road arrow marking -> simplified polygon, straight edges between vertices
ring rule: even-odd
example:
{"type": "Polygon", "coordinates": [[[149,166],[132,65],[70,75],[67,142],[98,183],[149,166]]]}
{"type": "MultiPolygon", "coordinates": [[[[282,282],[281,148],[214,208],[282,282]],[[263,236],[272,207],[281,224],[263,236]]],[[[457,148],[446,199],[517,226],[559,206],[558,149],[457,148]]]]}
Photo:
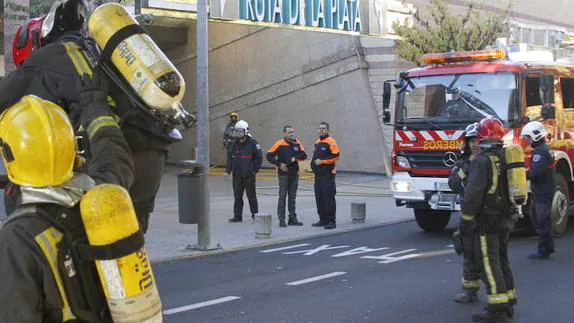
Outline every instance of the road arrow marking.
{"type": "Polygon", "coordinates": [[[304,284],[321,280],[346,274],[346,272],[335,272],[327,274],[326,274],[313,277],[297,281],[286,283],[286,285],[292,286],[296,286],[304,284]]]}
{"type": "Polygon", "coordinates": [[[193,304],[175,308],[163,311],[164,315],[170,315],[186,311],[188,311],[200,308],[214,305],[239,299],[242,297],[232,296],[226,296],[228,297],[223,297],[221,298],[203,302],[193,304]]]}
{"type": "Polygon", "coordinates": [[[310,245],[309,243],[304,243],[300,244],[283,247],[271,249],[267,249],[259,252],[263,253],[267,253],[284,250],[310,245]]]}

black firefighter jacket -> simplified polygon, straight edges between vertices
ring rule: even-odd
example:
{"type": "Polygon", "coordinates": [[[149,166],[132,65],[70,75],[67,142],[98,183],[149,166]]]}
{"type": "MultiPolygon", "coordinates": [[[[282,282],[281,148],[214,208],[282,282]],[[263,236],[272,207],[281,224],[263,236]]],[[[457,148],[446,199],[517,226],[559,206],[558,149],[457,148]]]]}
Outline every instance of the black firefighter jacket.
{"type": "MultiPolygon", "coordinates": [[[[40,217],[27,217],[17,218],[0,227],[0,322],[36,323],[43,322],[61,322],[75,318],[68,305],[69,303],[62,288],[61,279],[56,269],[56,260],[59,255],[56,247],[62,238],[62,234],[40,217]]],[[[120,185],[126,188],[132,184],[135,171],[129,148],[118,126],[109,125],[100,128],[92,135],[91,140],[93,159],[87,173],[96,183],[110,183],[120,185]]]]}
{"type": "Polygon", "coordinates": [[[463,156],[456,164],[451,170],[448,180],[448,184],[451,190],[455,193],[464,194],[464,188],[467,182],[467,176],[469,172],[471,161],[469,160],[470,156],[463,156]]]}
{"type": "Polygon", "coordinates": [[[262,153],[259,145],[255,139],[247,135],[245,141],[236,140],[232,145],[228,152],[226,168],[226,173],[233,173],[234,176],[247,177],[256,174],[260,169],[262,162],[262,153]]]}
{"type": "Polygon", "coordinates": [[[464,196],[461,208],[463,216],[470,216],[474,217],[482,233],[492,233],[512,228],[514,222],[510,216],[511,210],[508,195],[502,190],[507,188],[501,170],[501,161],[499,156],[503,155],[503,148],[494,148],[481,152],[471,164],[468,175],[467,183],[464,190],[464,196]]]}
{"type": "MultiPolygon", "coordinates": [[[[69,106],[78,102],[78,95],[75,90],[75,83],[78,75],[86,73],[91,74],[92,70],[80,43],[82,38],[76,33],[72,32],[63,35],[55,42],[32,52],[20,67],[8,74],[0,83],[0,113],[17,102],[25,95],[31,94],[58,104],[67,111],[69,106]]],[[[122,119],[122,131],[132,151],[154,149],[168,151],[169,144],[174,142],[165,129],[156,120],[134,107],[125,94],[108,80],[110,97],[108,100],[115,113],[122,119]]],[[[70,116],[72,123],[77,130],[78,123],[74,116],[70,116]]]]}

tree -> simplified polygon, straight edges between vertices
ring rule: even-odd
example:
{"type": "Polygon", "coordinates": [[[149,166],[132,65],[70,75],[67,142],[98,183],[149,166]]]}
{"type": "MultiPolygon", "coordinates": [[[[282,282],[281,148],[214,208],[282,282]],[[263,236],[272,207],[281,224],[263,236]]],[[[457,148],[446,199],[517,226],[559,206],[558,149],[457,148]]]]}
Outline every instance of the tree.
{"type": "Polygon", "coordinates": [[[488,45],[492,45],[497,37],[509,35],[509,27],[507,22],[510,12],[510,8],[504,11],[486,14],[480,11],[474,3],[470,1],[463,15],[455,15],[449,12],[444,0],[431,0],[427,15],[423,15],[419,11],[411,12],[412,19],[407,20],[404,24],[394,23],[394,29],[400,38],[397,42],[396,50],[399,56],[407,60],[416,62],[419,66],[422,62],[422,55],[428,53],[484,49],[488,45]]]}

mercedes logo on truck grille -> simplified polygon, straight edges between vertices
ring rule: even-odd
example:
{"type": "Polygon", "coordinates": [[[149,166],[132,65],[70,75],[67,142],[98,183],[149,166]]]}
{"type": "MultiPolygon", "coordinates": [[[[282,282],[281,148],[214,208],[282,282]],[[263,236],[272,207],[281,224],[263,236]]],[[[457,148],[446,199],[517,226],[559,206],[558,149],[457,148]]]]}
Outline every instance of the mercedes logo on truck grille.
{"type": "Polygon", "coordinates": [[[453,152],[449,151],[450,152],[446,152],[443,157],[443,163],[448,167],[453,167],[456,163],[458,159],[457,155],[453,152]]]}

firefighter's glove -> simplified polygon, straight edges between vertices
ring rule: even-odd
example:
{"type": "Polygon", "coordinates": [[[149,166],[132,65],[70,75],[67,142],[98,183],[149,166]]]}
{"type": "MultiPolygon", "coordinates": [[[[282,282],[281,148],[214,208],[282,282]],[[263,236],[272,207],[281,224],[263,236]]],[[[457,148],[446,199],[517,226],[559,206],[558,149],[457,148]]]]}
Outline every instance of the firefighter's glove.
{"type": "Polygon", "coordinates": [[[462,236],[459,230],[456,230],[453,234],[453,244],[455,252],[459,255],[463,254],[464,248],[462,236]]]}
{"type": "Polygon", "coordinates": [[[76,85],[76,89],[79,94],[79,104],[75,105],[71,112],[71,117],[74,117],[86,128],[91,121],[102,116],[112,116],[114,115],[108,106],[107,101],[107,85],[105,81],[95,73],[90,77],[87,73],[77,80],[76,85]]]}
{"type": "Polygon", "coordinates": [[[96,102],[107,104],[108,89],[106,81],[97,74],[99,73],[93,73],[91,77],[87,74],[84,74],[77,80],[76,85],[76,89],[79,94],[79,103],[83,106],[87,106],[96,102]]]}
{"type": "Polygon", "coordinates": [[[459,223],[459,227],[458,230],[462,236],[470,236],[474,226],[474,220],[462,219],[461,219],[459,223]]]}

